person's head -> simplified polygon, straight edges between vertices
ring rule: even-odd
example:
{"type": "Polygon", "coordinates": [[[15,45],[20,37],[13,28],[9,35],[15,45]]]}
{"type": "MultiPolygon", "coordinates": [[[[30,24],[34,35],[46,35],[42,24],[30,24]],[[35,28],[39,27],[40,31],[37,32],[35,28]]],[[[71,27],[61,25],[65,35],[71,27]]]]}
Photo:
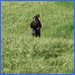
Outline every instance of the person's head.
{"type": "Polygon", "coordinates": [[[34,16],[33,17],[34,22],[35,20],[39,20],[37,19],[41,16],[38,14],[34,16]]]}
{"type": "Polygon", "coordinates": [[[34,16],[33,19],[34,23],[35,22],[38,20],[37,16],[34,16]]]}

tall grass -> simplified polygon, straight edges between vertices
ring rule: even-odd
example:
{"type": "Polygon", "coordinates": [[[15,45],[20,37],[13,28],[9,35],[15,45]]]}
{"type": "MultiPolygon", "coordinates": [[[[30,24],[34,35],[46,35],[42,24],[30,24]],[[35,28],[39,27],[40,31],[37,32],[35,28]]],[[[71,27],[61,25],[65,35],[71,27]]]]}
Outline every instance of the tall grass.
{"type": "Polygon", "coordinates": [[[73,10],[73,2],[49,2],[25,2],[2,2],[2,73],[73,73],[74,71],[74,62],[73,57],[74,59],[73,44],[73,32],[74,28],[73,23],[73,15],[74,17],[73,10]],[[40,20],[42,24],[41,34],[41,38],[36,38],[31,36],[31,30],[29,25],[31,21],[32,17],[33,16],[37,14],[40,14],[40,20]]]}

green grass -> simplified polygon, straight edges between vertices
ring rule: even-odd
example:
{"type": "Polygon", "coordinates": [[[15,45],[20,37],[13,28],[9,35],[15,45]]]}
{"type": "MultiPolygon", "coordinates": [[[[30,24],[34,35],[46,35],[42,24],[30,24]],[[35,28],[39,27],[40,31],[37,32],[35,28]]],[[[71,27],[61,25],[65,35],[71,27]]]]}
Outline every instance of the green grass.
{"type": "Polygon", "coordinates": [[[74,39],[73,41],[74,33],[74,22],[73,18],[74,14],[73,13],[74,9],[73,6],[73,2],[37,2],[2,2],[2,73],[74,73],[74,53],[73,49],[74,49],[73,45],[74,39]],[[38,38],[32,37],[31,33],[31,29],[29,25],[32,19],[32,15],[33,16],[37,14],[40,14],[40,18],[42,25],[41,34],[41,38],[38,38]]]}

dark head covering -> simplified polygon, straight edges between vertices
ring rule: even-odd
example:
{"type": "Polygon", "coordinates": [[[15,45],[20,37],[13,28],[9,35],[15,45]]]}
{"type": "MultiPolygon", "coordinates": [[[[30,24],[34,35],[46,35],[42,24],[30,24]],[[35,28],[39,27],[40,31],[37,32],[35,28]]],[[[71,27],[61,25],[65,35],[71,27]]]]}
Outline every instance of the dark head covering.
{"type": "Polygon", "coordinates": [[[40,16],[39,14],[36,15],[38,19],[40,16]]]}

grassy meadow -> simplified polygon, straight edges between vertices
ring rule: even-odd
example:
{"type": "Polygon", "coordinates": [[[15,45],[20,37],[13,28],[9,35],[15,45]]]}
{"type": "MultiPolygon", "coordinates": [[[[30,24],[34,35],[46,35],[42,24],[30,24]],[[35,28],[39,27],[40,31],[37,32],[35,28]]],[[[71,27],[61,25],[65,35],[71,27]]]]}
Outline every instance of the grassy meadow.
{"type": "Polygon", "coordinates": [[[73,18],[74,14],[73,12],[74,10],[73,6],[73,2],[2,2],[2,73],[23,73],[38,73],[36,74],[43,73],[68,73],[74,73],[74,37],[74,22],[73,18]],[[37,14],[40,14],[40,20],[42,24],[41,35],[41,37],[39,38],[32,37],[31,33],[31,29],[29,25],[31,21],[33,16],[37,14]]]}

